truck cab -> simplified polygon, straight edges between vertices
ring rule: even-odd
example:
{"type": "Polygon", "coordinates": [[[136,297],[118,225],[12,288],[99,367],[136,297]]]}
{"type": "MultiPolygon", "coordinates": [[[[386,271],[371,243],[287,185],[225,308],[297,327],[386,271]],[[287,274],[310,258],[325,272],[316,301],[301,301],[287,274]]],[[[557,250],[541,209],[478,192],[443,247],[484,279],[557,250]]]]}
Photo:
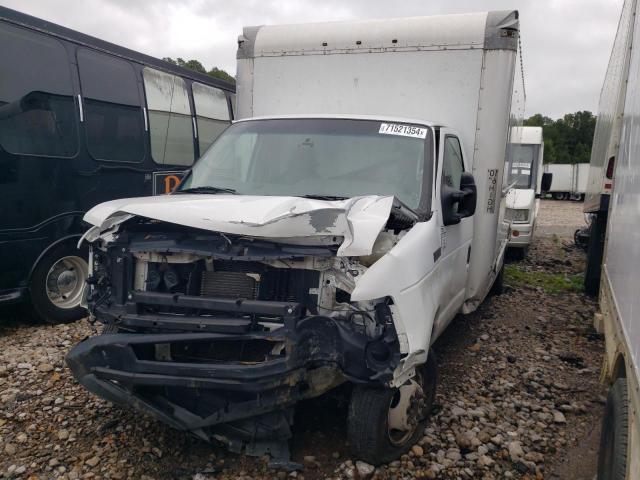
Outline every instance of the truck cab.
{"type": "Polygon", "coordinates": [[[231,450],[272,457],[273,462],[290,466],[288,445],[296,402],[322,394],[345,382],[352,384],[346,433],[355,456],[375,465],[401,457],[422,435],[436,394],[436,364],[431,346],[457,314],[475,311],[501,276],[507,239],[502,220],[504,214],[503,177],[510,120],[522,116],[524,87],[518,62],[518,12],[500,11],[457,15],[294,25],[246,27],[239,37],[237,119],[200,158],[171,195],[119,200],[98,205],[84,216],[92,227],[83,237],[91,246],[87,308],[109,333],[81,341],[66,358],[77,380],[91,391],[114,402],[143,409],[172,426],[206,439],[224,441],[231,450]]]}
{"type": "Polygon", "coordinates": [[[511,129],[511,141],[509,147],[509,160],[507,168],[507,186],[509,190],[506,197],[506,210],[505,217],[511,224],[508,246],[510,252],[517,258],[523,258],[533,238],[536,218],[538,212],[543,180],[543,158],[544,148],[542,127],[516,127],[511,129]]]}

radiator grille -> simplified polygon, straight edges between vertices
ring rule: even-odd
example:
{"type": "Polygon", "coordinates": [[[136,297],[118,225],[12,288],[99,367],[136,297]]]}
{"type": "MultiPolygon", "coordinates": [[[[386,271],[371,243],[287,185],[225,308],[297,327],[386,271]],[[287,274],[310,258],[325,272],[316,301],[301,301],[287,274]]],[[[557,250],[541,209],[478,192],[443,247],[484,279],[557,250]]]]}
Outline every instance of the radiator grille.
{"type": "Polygon", "coordinates": [[[242,272],[220,271],[204,271],[202,274],[201,291],[201,295],[226,298],[233,298],[256,299],[258,292],[258,283],[254,277],[249,274],[242,272]]]}

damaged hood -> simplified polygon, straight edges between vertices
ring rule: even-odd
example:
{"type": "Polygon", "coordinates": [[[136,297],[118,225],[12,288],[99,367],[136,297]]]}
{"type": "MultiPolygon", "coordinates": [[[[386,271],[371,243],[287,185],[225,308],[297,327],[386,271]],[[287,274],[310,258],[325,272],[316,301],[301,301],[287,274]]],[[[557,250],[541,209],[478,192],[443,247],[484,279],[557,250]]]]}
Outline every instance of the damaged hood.
{"type": "Polygon", "coordinates": [[[389,218],[393,204],[393,196],[365,196],[333,201],[310,199],[298,197],[252,196],[217,194],[179,194],[174,195],[120,199],[99,204],[86,213],[84,220],[94,226],[82,238],[91,241],[96,240],[102,232],[135,216],[206,230],[224,233],[276,239],[319,237],[333,236],[344,237],[338,252],[338,256],[358,256],[371,254],[374,242],[389,218]]]}

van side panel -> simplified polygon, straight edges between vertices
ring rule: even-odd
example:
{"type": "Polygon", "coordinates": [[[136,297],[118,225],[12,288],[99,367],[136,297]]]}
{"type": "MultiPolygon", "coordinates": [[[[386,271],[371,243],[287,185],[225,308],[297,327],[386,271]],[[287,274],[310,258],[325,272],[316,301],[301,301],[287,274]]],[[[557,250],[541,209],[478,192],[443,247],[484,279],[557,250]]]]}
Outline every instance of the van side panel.
{"type": "Polygon", "coordinates": [[[510,119],[509,114],[512,101],[512,92],[514,85],[513,74],[516,61],[516,52],[512,50],[489,50],[484,52],[483,75],[477,112],[473,173],[477,188],[477,205],[474,217],[474,238],[483,240],[473,242],[472,246],[466,297],[465,312],[473,311],[484,298],[496,277],[503,260],[503,253],[506,246],[508,234],[508,224],[503,222],[505,203],[502,191],[506,145],[508,140],[510,119]]]}

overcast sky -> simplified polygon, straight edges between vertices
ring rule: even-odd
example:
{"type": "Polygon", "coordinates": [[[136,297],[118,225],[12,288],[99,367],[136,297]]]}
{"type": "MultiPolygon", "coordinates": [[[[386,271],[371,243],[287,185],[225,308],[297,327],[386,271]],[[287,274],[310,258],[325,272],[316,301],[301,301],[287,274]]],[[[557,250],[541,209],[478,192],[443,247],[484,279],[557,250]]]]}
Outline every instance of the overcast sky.
{"type": "Polygon", "coordinates": [[[597,111],[598,98],[621,10],[623,0],[293,0],[0,0],[0,4],[157,57],[177,57],[200,60],[207,68],[217,66],[235,75],[236,38],[245,25],[274,24],[453,13],[503,9],[518,9],[520,14],[527,97],[527,114],[541,113],[554,118],[579,110],[597,111]]]}

